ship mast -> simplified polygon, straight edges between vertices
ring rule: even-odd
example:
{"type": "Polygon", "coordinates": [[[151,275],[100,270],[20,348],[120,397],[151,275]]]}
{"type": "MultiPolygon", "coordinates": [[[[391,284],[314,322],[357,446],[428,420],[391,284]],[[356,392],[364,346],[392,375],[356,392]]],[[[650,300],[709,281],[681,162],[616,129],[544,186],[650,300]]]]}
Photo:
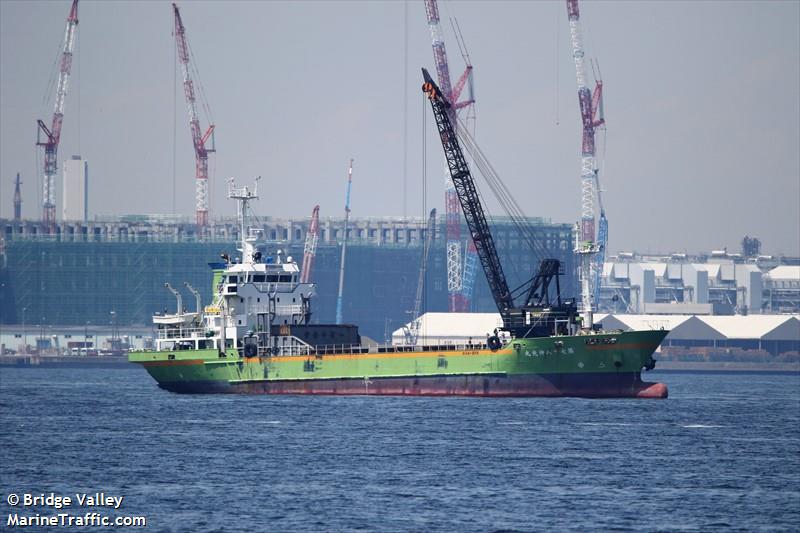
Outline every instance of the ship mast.
{"type": "Polygon", "coordinates": [[[237,200],[237,214],[240,227],[241,248],[239,249],[242,254],[241,260],[243,264],[254,264],[255,247],[254,244],[257,239],[258,230],[247,227],[247,214],[249,202],[258,198],[258,182],[261,178],[259,175],[255,180],[253,191],[250,191],[247,186],[236,189],[234,178],[228,178],[228,198],[237,200]]]}

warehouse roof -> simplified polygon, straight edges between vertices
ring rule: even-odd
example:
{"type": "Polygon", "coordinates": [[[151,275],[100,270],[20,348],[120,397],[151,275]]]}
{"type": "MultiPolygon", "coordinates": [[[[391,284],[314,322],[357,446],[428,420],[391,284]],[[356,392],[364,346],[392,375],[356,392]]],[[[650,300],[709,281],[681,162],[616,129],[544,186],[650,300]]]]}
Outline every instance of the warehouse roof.
{"type": "Polygon", "coordinates": [[[800,340],[800,321],[796,315],[734,315],[732,316],[712,316],[700,317],[703,321],[729,339],[799,340],[800,340]]]}
{"type": "Polygon", "coordinates": [[[631,315],[614,314],[605,316],[602,320],[602,323],[605,329],[642,330],[673,330],[679,325],[689,319],[692,315],[631,315]]]}
{"type": "Polygon", "coordinates": [[[719,275],[721,265],[712,263],[711,264],[703,263],[693,263],[692,265],[696,270],[701,271],[707,271],[709,279],[716,279],[719,275]]]}
{"type": "Polygon", "coordinates": [[[703,320],[706,316],[684,315],[610,315],[602,321],[605,329],[618,329],[639,331],[644,330],[662,329],[670,331],[669,338],[676,340],[694,339],[713,340],[722,340],[726,337],[703,320]]]}
{"type": "MultiPolygon", "coordinates": [[[[669,338],[676,340],[714,340],[737,339],[786,340],[800,340],[800,315],[748,315],[720,316],[596,314],[594,323],[602,323],[604,329],[640,330],[670,330],[669,338]]],[[[433,338],[464,338],[472,337],[476,340],[491,332],[502,323],[499,313],[427,313],[421,317],[420,337],[433,338]]],[[[392,334],[396,337],[403,337],[403,329],[401,327],[392,334]]]]}
{"type": "Polygon", "coordinates": [[[782,280],[793,281],[800,280],[800,266],[795,266],[783,265],[774,268],[767,273],[770,279],[775,280],[782,280]]]}

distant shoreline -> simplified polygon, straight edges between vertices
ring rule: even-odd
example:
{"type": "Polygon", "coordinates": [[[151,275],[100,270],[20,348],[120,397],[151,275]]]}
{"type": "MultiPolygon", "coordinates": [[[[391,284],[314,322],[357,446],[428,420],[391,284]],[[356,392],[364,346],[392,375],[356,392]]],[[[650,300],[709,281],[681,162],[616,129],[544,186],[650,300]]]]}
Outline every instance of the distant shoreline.
{"type": "Polygon", "coordinates": [[[0,358],[0,367],[43,368],[63,367],[80,368],[123,368],[127,367],[134,368],[135,366],[129,363],[126,356],[58,356],[18,355],[2,355],[0,358]]]}
{"type": "MultiPolygon", "coordinates": [[[[128,363],[127,356],[49,356],[27,355],[2,355],[0,359],[0,367],[40,368],[94,368],[133,369],[139,366],[128,363]]],[[[777,362],[769,363],[716,361],[704,362],[672,361],[658,360],[654,372],[679,373],[712,372],[737,373],[800,373],[800,362],[777,362]]]]}
{"type": "Polygon", "coordinates": [[[657,360],[656,366],[653,372],[674,372],[678,373],[683,372],[713,372],[736,373],[800,373],[800,362],[773,362],[769,363],[751,362],[709,361],[698,362],[694,361],[673,361],[657,360]]]}

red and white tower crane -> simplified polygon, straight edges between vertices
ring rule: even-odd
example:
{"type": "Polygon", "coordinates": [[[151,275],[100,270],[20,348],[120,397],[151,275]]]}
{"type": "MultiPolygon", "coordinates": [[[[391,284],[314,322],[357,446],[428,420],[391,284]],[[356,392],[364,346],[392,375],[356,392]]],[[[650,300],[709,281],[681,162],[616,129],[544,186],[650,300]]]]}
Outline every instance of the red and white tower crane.
{"type": "Polygon", "coordinates": [[[64,104],[69,84],[76,29],[78,22],[78,0],[73,0],[71,8],[67,19],[59,69],[59,74],[52,123],[49,129],[42,120],[38,120],[37,145],[44,147],[43,205],[43,220],[48,232],[52,232],[55,228],[56,217],[55,178],[57,170],[57,154],[60,138],[64,113],[64,104]]]}
{"type": "Polygon", "coordinates": [[[582,136],[581,201],[581,218],[576,236],[575,251],[580,257],[579,278],[581,293],[581,312],[583,319],[583,327],[588,328],[592,327],[593,292],[592,288],[593,278],[594,258],[600,249],[595,237],[595,185],[597,181],[597,170],[595,158],[595,129],[604,123],[604,119],[596,117],[602,94],[602,81],[597,81],[593,95],[587,84],[578,0],[567,0],[567,8],[573,56],[576,69],[576,76],[583,131],[582,136]]]}
{"type": "Polygon", "coordinates": [[[319,212],[320,206],[316,205],[313,209],[310,225],[306,237],[304,248],[304,254],[300,279],[300,283],[309,283],[310,277],[313,267],[319,235],[319,212]]]}
{"type": "MultiPolygon", "coordinates": [[[[457,195],[448,171],[445,178],[446,243],[449,304],[449,312],[461,312],[469,310],[471,294],[471,285],[474,281],[474,274],[477,262],[474,245],[470,240],[468,255],[472,254],[473,258],[467,257],[466,264],[469,279],[465,280],[464,264],[462,260],[461,229],[462,214],[457,195]]],[[[439,26],[440,21],[437,0],[425,0],[426,15],[432,38],[432,45],[438,81],[441,90],[449,102],[454,103],[447,111],[455,128],[457,111],[474,104],[471,88],[473,66],[467,63],[465,71],[452,88],[445,45],[439,26]],[[467,99],[457,102],[468,81],[470,85],[470,93],[467,99]]]]}
{"type": "Polygon", "coordinates": [[[197,110],[195,88],[190,73],[190,54],[185,33],[185,28],[182,21],[178,6],[173,2],[175,25],[175,35],[178,57],[182,68],[184,92],[188,107],[189,121],[196,161],[196,224],[200,227],[208,226],[208,153],[215,152],[213,135],[215,126],[211,124],[203,134],[199,121],[197,110]],[[207,147],[206,143],[211,138],[211,147],[207,147]]]}

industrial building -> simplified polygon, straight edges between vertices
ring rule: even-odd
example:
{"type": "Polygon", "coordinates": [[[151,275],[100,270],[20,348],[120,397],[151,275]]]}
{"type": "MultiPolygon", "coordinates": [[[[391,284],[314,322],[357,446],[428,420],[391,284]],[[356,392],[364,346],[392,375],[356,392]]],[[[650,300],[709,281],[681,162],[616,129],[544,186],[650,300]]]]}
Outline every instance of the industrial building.
{"type": "Polygon", "coordinates": [[[781,313],[792,312],[797,313],[800,308],[800,266],[790,265],[783,265],[774,268],[768,271],[763,278],[764,288],[763,307],[769,312],[777,312],[781,313]]]}
{"type": "MultiPolygon", "coordinates": [[[[202,291],[204,305],[210,303],[212,274],[208,263],[218,261],[223,252],[235,257],[239,228],[234,221],[214,221],[199,235],[196,224],[171,217],[131,216],[82,222],[58,222],[50,235],[41,222],[0,220],[0,322],[7,324],[106,325],[113,310],[119,325],[150,325],[152,314],[173,308],[175,299],[164,287],[165,281],[180,289],[186,281],[202,291]]],[[[395,328],[408,321],[415,300],[425,223],[422,219],[375,218],[350,220],[343,302],[343,321],[359,325],[362,334],[383,342],[395,328]]],[[[334,322],[344,224],[341,218],[320,219],[318,247],[311,280],[317,283],[317,296],[313,302],[314,322],[334,322]]],[[[504,218],[492,221],[499,253],[504,261],[510,282],[519,285],[530,278],[539,260],[525,246],[516,226],[504,218]]],[[[548,256],[562,260],[566,274],[561,284],[565,294],[574,295],[576,291],[572,245],[572,226],[532,217],[529,221],[536,239],[543,245],[548,256]]],[[[448,311],[446,255],[443,226],[444,216],[439,219],[428,264],[422,311],[448,311]]],[[[279,249],[301,263],[309,219],[295,220],[266,218],[259,221],[265,240],[262,247],[266,257],[279,249]]],[[[477,275],[470,310],[487,312],[496,308],[483,275],[477,275]]]]}
{"type": "Polygon", "coordinates": [[[89,192],[88,173],[88,161],[82,159],[80,155],[75,155],[70,159],[65,161],[63,167],[63,184],[62,221],[82,221],[85,225],[88,221],[88,196],[89,192]]]}
{"type": "MultiPolygon", "coordinates": [[[[723,251],[715,251],[708,255],[689,257],[685,254],[673,254],[669,256],[641,256],[631,253],[621,253],[604,264],[597,308],[600,312],[639,314],[678,314],[719,315],[777,313],[800,313],[800,266],[779,265],[775,258],[768,256],[747,259],[738,254],[729,254],[723,251]]],[[[788,262],[795,262],[793,258],[782,258],[788,262]]]]}

